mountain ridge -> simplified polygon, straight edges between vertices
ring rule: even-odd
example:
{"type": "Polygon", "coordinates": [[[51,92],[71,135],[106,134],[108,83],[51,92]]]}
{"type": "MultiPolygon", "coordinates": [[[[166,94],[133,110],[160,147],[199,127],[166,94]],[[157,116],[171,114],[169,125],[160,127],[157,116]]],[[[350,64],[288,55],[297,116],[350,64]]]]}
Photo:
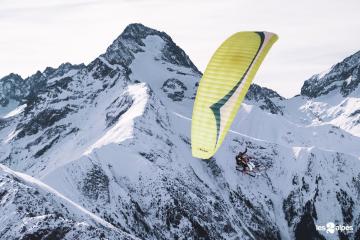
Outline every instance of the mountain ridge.
{"type": "Polygon", "coordinates": [[[360,82],[360,50],[331,67],[329,70],[321,74],[317,74],[313,76],[308,80],[305,81],[301,89],[301,95],[307,96],[312,98],[327,94],[339,88],[341,94],[345,97],[357,89],[360,82]],[[340,82],[337,85],[336,82],[340,82]]]}

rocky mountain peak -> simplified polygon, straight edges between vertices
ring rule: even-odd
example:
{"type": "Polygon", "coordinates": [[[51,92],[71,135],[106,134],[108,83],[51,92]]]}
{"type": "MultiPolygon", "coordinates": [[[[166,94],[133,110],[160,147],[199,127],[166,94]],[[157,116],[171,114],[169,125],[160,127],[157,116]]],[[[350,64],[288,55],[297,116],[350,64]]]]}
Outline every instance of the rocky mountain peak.
{"type": "Polygon", "coordinates": [[[19,101],[27,92],[26,82],[24,81],[20,75],[12,73],[10,73],[10,74],[0,79],[0,106],[5,107],[7,106],[10,100],[14,100],[19,101]]]}
{"type": "Polygon", "coordinates": [[[1,82],[11,80],[19,81],[17,80],[23,80],[21,76],[15,73],[11,73],[7,75],[0,79],[1,82]]]}
{"type": "Polygon", "coordinates": [[[303,86],[301,90],[301,94],[308,97],[315,98],[335,91],[339,92],[342,96],[346,97],[357,89],[360,82],[360,50],[354,54],[346,58],[342,61],[336,64],[328,71],[324,73],[313,75],[310,79],[305,81],[303,86]]]}
{"type": "Polygon", "coordinates": [[[43,72],[39,71],[24,79],[20,75],[12,73],[0,79],[0,106],[5,107],[8,105],[11,100],[16,100],[14,101],[20,102],[27,98],[30,95],[36,96],[40,92],[47,89],[49,79],[61,78],[72,71],[75,73],[86,66],[84,64],[80,64],[62,63],[59,67],[55,68],[51,67],[47,67],[43,72]]]}
{"type": "Polygon", "coordinates": [[[349,66],[349,67],[353,67],[359,65],[360,63],[360,51],[357,52],[350,56],[346,58],[345,58],[343,62],[349,66]]]}
{"type": "Polygon", "coordinates": [[[132,23],[134,24],[129,24],[124,30],[122,34],[121,33],[120,38],[125,39],[131,39],[137,41],[135,40],[143,39],[150,35],[167,35],[166,33],[150,28],[139,23],[132,23]]]}
{"type": "Polygon", "coordinates": [[[247,100],[258,100],[266,98],[277,98],[280,100],[284,100],[285,98],[280,95],[275,91],[271,89],[264,87],[262,87],[256,84],[251,84],[251,85],[247,94],[246,97],[247,100]]]}
{"type": "Polygon", "coordinates": [[[194,71],[199,72],[197,68],[183,50],[174,43],[170,36],[163,32],[150,28],[138,23],[134,23],[127,26],[121,35],[117,38],[114,41],[107,49],[106,53],[100,56],[105,58],[109,63],[114,64],[119,64],[123,66],[128,66],[132,62],[134,58],[134,54],[145,51],[146,46],[143,40],[150,36],[155,36],[159,37],[160,42],[162,38],[163,44],[161,60],[163,60],[173,64],[192,68],[194,71]]]}
{"type": "Polygon", "coordinates": [[[47,67],[42,74],[44,75],[48,78],[56,77],[60,77],[62,76],[66,73],[72,70],[78,70],[86,66],[83,63],[79,64],[72,64],[68,62],[64,63],[63,63],[57,68],[47,67]]]}
{"type": "Polygon", "coordinates": [[[257,105],[260,108],[273,114],[280,114],[282,115],[283,113],[280,106],[278,106],[277,102],[280,101],[284,100],[285,98],[280,95],[275,91],[272,90],[265,87],[262,87],[256,84],[251,84],[251,85],[245,99],[253,104],[257,105]]]}

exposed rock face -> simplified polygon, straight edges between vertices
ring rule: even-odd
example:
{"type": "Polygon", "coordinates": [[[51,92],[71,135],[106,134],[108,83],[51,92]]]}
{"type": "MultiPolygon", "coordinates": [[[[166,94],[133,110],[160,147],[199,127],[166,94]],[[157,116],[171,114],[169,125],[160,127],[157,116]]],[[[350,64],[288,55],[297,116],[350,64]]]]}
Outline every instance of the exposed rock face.
{"type": "Polygon", "coordinates": [[[10,100],[13,100],[20,101],[26,96],[29,94],[29,90],[27,85],[21,77],[21,76],[12,73],[0,79],[0,103],[2,107],[6,107],[9,103],[10,100]]]}
{"type": "Polygon", "coordinates": [[[135,237],[143,239],[354,239],[360,235],[359,224],[360,164],[358,160],[360,153],[360,100],[358,94],[358,53],[335,65],[329,73],[317,76],[305,82],[300,96],[285,99],[272,90],[252,85],[241,108],[238,117],[219,152],[212,159],[203,161],[191,157],[190,120],[194,98],[201,74],[188,57],[166,34],[139,24],[131,24],[108,48],[106,52],[87,65],[64,64],[56,68],[48,68],[23,80],[20,76],[12,74],[0,80],[0,93],[2,108],[0,112],[0,163],[39,179],[60,193],[18,177],[17,173],[0,168],[0,212],[7,216],[0,218],[0,239],[52,238],[65,239],[123,239],[135,237]],[[261,172],[253,176],[236,171],[234,156],[246,147],[261,172]],[[330,222],[354,226],[354,231],[329,234],[315,227],[330,222]]]}
{"type": "Polygon", "coordinates": [[[246,100],[255,102],[255,104],[261,108],[263,110],[269,111],[270,113],[275,114],[279,114],[283,115],[283,113],[280,106],[277,105],[279,101],[285,100],[284,99],[284,98],[274,91],[270,89],[263,87],[261,87],[253,83],[250,87],[248,92],[246,96],[246,100]]]}
{"type": "Polygon", "coordinates": [[[301,90],[301,94],[308,97],[315,98],[320,96],[325,95],[331,92],[339,92],[345,97],[349,95],[357,89],[359,85],[360,81],[360,51],[356,53],[333,66],[328,72],[321,74],[315,75],[305,82],[301,90]]]}
{"type": "Polygon", "coordinates": [[[194,70],[198,71],[194,64],[191,61],[184,51],[178,47],[166,33],[155,30],[147,27],[141,24],[132,24],[125,28],[124,32],[109,46],[105,54],[101,55],[103,57],[111,64],[118,64],[127,66],[131,63],[134,58],[134,54],[144,51],[142,47],[146,46],[142,40],[150,36],[157,36],[161,38],[165,43],[164,47],[161,52],[161,56],[156,60],[163,60],[172,64],[194,69],[194,70]]]}
{"type": "MultiPolygon", "coordinates": [[[[39,71],[33,75],[23,80],[19,75],[12,73],[0,79],[0,103],[2,107],[6,107],[12,99],[18,102],[22,102],[33,97],[38,95],[42,91],[47,90],[47,80],[51,78],[53,79],[60,78],[66,74],[72,72],[76,71],[86,66],[82,64],[78,65],[73,65],[69,63],[66,63],[61,65],[56,69],[50,67],[46,68],[43,73],[39,71]]],[[[64,78],[64,81],[57,81],[58,87],[62,88],[66,87],[67,82],[68,78],[64,78]]]]}
{"type": "Polygon", "coordinates": [[[166,93],[167,93],[168,98],[172,99],[174,101],[182,101],[184,97],[184,94],[187,89],[185,85],[179,80],[175,78],[171,78],[167,80],[163,83],[162,90],[166,93]]]}

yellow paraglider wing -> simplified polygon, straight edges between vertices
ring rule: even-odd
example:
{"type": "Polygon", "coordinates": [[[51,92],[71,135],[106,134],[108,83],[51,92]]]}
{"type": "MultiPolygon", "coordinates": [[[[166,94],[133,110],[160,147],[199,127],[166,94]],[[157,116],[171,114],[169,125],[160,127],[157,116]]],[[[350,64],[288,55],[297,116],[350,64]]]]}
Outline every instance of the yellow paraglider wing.
{"type": "Polygon", "coordinates": [[[240,32],[231,36],[220,46],[212,57],[200,81],[193,109],[191,137],[192,153],[194,157],[205,159],[212,157],[221,145],[231,125],[256,73],[264,58],[274,42],[278,39],[277,35],[269,32],[240,32]]]}

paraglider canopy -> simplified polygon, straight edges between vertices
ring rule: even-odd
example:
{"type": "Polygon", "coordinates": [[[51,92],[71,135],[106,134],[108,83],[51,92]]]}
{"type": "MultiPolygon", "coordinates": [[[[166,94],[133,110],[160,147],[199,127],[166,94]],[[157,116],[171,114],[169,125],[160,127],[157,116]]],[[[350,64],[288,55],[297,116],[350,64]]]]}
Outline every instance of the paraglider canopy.
{"type": "Polygon", "coordinates": [[[229,129],[258,69],[270,48],[278,38],[276,34],[268,32],[239,32],[228,38],[216,51],[209,62],[201,80],[198,88],[193,110],[192,121],[191,135],[192,155],[197,158],[208,159],[213,156],[221,145],[229,129]]]}

